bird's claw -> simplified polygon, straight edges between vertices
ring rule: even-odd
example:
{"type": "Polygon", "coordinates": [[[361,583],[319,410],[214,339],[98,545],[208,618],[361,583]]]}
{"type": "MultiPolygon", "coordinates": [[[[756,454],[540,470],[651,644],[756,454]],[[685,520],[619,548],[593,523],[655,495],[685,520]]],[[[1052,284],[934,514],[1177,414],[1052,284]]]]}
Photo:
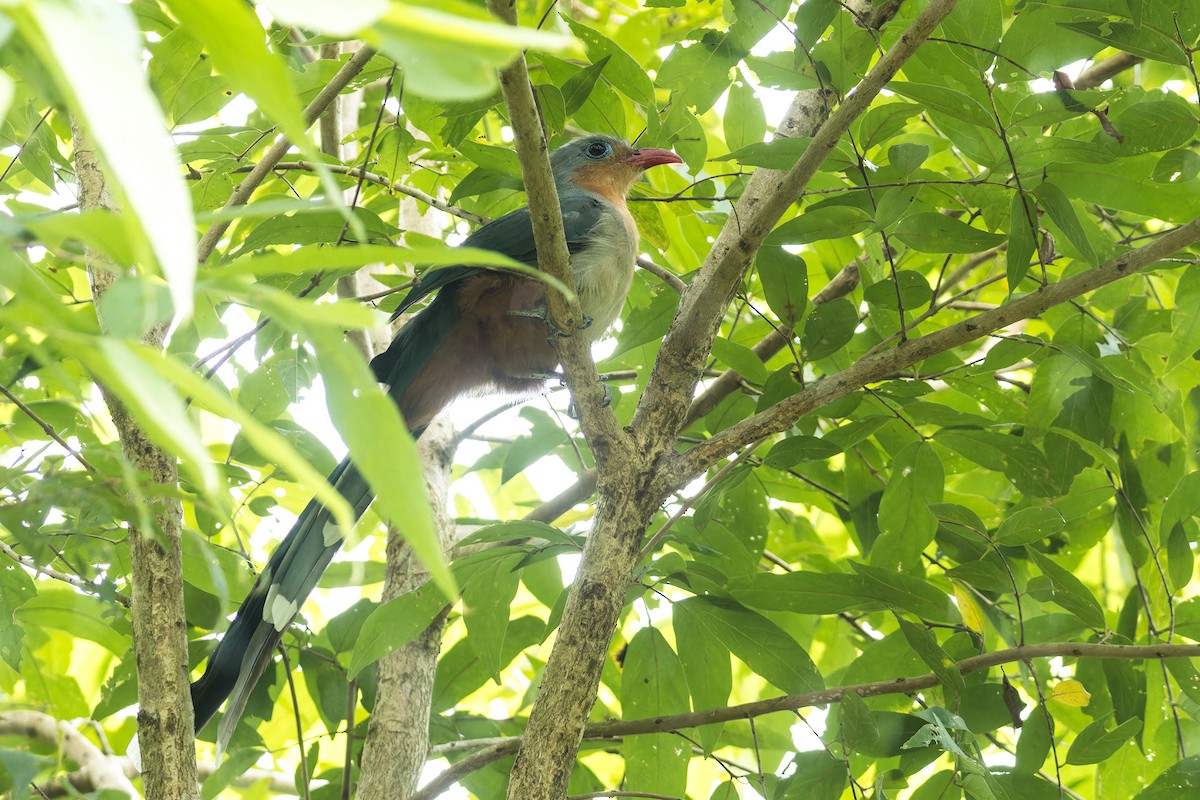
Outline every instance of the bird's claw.
{"type": "MultiPolygon", "coordinates": [[[[551,320],[546,306],[542,305],[531,309],[521,309],[508,312],[510,316],[524,317],[541,320],[548,330],[548,343],[553,347],[557,338],[570,338],[574,333],[559,329],[551,320]]],[[[585,330],[593,324],[593,318],[585,313],[579,330],[585,330]]]]}
{"type": "MultiPolygon", "coordinates": [[[[611,406],[613,397],[611,388],[606,383],[601,383],[604,395],[599,407],[604,408],[611,406]]],[[[568,416],[573,419],[578,420],[580,415],[573,400],[569,405],[567,411],[568,416]]]]}

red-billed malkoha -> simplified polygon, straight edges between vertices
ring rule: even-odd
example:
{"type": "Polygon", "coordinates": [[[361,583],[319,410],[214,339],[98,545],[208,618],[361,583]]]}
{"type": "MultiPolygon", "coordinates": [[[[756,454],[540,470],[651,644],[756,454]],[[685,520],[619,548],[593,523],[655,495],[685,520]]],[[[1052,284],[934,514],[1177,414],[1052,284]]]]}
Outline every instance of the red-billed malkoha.
{"type": "MultiPolygon", "coordinates": [[[[411,431],[418,437],[435,415],[457,397],[495,392],[529,395],[539,390],[557,365],[556,352],[547,335],[545,285],[534,278],[465,265],[437,269],[423,276],[401,303],[397,315],[436,291],[436,296],[399,331],[389,348],[373,360],[370,366],[398,404],[411,431]]],[[[614,137],[594,135],[574,139],[550,156],[581,309],[591,321],[583,333],[593,339],[604,333],[619,314],[630,286],[638,245],[638,232],[624,200],[631,185],[646,168],[682,161],[674,152],[653,148],[637,149],[614,137]]],[[[312,500],[269,560],[207,664],[206,673],[191,686],[197,732],[201,729],[227,698],[231,699],[219,729],[218,742],[226,744],[254,686],[270,662],[277,643],[341,545],[341,532],[324,507],[312,500]]],[[[496,251],[531,266],[538,265],[529,210],[523,207],[484,226],[467,238],[463,245],[496,251]]],[[[374,498],[373,491],[348,458],[333,471],[329,479],[361,517],[374,498]]]]}

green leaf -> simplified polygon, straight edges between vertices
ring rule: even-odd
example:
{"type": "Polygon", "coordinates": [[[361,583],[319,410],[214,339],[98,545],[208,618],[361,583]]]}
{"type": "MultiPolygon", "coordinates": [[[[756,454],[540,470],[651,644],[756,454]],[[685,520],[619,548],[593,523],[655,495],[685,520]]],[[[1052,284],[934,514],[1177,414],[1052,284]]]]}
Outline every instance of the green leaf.
{"type": "Polygon", "coordinates": [[[1181,276],[1176,288],[1174,307],[1171,312],[1171,336],[1172,348],[1168,356],[1167,365],[1168,370],[1172,370],[1185,363],[1192,361],[1196,352],[1200,350],[1200,270],[1185,270],[1181,276]]]}
{"type": "Polygon", "coordinates": [[[769,307],[785,325],[792,326],[802,318],[807,302],[808,285],[807,266],[803,258],[788,252],[780,246],[764,245],[756,255],[755,263],[769,307]]]}
{"type": "Polygon", "coordinates": [[[566,15],[561,14],[571,31],[586,47],[589,58],[594,64],[606,59],[608,64],[604,74],[612,84],[625,95],[644,107],[653,106],[655,101],[653,84],[644,69],[619,45],[599,31],[578,22],[566,15]]]}
{"type": "Polygon", "coordinates": [[[367,666],[409,643],[425,630],[446,605],[446,597],[432,584],[426,584],[419,588],[401,595],[375,608],[363,622],[352,652],[347,669],[347,677],[352,680],[367,666]]]}
{"type": "Polygon", "coordinates": [[[902,143],[888,147],[888,163],[894,167],[902,177],[908,177],[919,168],[929,156],[929,146],[924,144],[902,143]]]}
{"type": "Polygon", "coordinates": [[[787,611],[800,614],[829,615],[849,611],[876,611],[886,607],[886,603],[878,599],[868,587],[867,580],[858,575],[841,573],[791,572],[784,575],[767,573],[732,577],[727,588],[737,600],[750,607],[771,611],[787,611]]]}
{"type": "MultiPolygon", "coordinates": [[[[710,159],[712,161],[726,161],[735,160],[746,166],[754,166],[782,170],[791,169],[811,144],[811,139],[807,138],[800,139],[779,137],[769,142],[759,141],[745,144],[723,155],[710,159]]],[[[727,142],[732,149],[732,143],[727,142]]]]}
{"type": "Polygon", "coordinates": [[[500,671],[506,664],[502,658],[512,602],[517,590],[520,578],[517,568],[523,556],[519,553],[497,556],[482,552],[467,576],[463,576],[462,600],[463,606],[463,618],[467,628],[468,639],[491,678],[499,684],[500,671]]]}
{"type": "Polygon", "coordinates": [[[823,749],[798,753],[793,760],[795,772],[779,783],[779,791],[772,796],[773,800],[838,800],[842,795],[849,778],[845,763],[835,758],[823,749]]]}
{"type": "Polygon", "coordinates": [[[478,544],[502,542],[512,542],[528,539],[542,540],[557,544],[564,544],[577,549],[581,547],[581,541],[578,536],[572,536],[548,524],[532,520],[513,520],[484,527],[458,541],[457,546],[462,547],[478,544]]]}
{"type": "Polygon", "coordinates": [[[806,0],[796,11],[793,20],[793,29],[797,40],[807,49],[811,49],[833,21],[841,7],[837,0],[806,0]]]}
{"type": "Polygon", "coordinates": [[[767,245],[790,244],[805,244],[823,240],[849,237],[868,229],[873,222],[871,215],[863,209],[855,206],[834,205],[822,207],[807,211],[777,227],[766,239],[767,245]]]}
{"type": "Polygon", "coordinates": [[[732,150],[755,144],[762,143],[767,127],[763,105],[756,95],[754,88],[747,81],[736,81],[730,86],[723,122],[723,133],[726,144],[732,150]]]}
{"type": "Polygon", "coordinates": [[[995,247],[1005,242],[1005,236],[981,230],[956,219],[934,212],[926,212],[908,215],[898,223],[893,233],[894,237],[914,250],[925,253],[975,253],[995,247]]]}
{"type": "Polygon", "coordinates": [[[896,272],[895,279],[889,278],[866,287],[863,292],[864,299],[873,306],[894,310],[899,310],[901,302],[905,311],[916,311],[928,305],[933,298],[932,290],[925,276],[913,270],[901,270],[896,272]]]}
{"type": "Polygon", "coordinates": [[[361,33],[361,37],[397,63],[405,74],[405,89],[439,102],[473,100],[489,96],[496,90],[496,70],[508,65],[524,49],[561,53],[570,49],[574,41],[568,37],[527,27],[510,26],[498,22],[481,8],[463,0],[443,0],[437,4],[392,3],[384,16],[361,33]]]}
{"type": "Polygon", "coordinates": [[[1059,510],[1051,506],[1034,506],[1018,510],[1005,518],[994,535],[994,541],[998,544],[1006,546],[1018,546],[1030,544],[1040,541],[1063,528],[1066,522],[1059,510]]]}
{"type": "Polygon", "coordinates": [[[1103,105],[1108,93],[1097,91],[1059,90],[1027,96],[1018,101],[1012,111],[1009,124],[1036,127],[1056,124],[1087,113],[1092,109],[1103,105]]]}
{"type": "Polygon", "coordinates": [[[675,316],[679,303],[679,295],[672,291],[664,289],[655,294],[647,306],[635,308],[624,317],[622,328],[618,335],[618,344],[613,357],[625,353],[649,342],[659,340],[664,336],[675,316]]]}
{"type": "Polygon", "coordinates": [[[1030,592],[1041,601],[1054,603],[1076,615],[1080,620],[1091,627],[1098,629],[1105,629],[1105,613],[1093,594],[1075,575],[1032,547],[1027,547],[1026,551],[1038,565],[1050,586],[1045,591],[1031,587],[1030,592]]]}
{"type": "MultiPolygon", "coordinates": [[[[727,704],[732,687],[732,670],[729,650],[710,634],[708,627],[699,617],[704,613],[695,604],[687,600],[672,605],[672,621],[679,658],[692,702],[692,709],[696,711],[723,707],[727,704]]],[[[719,725],[706,725],[696,729],[696,735],[709,751],[717,746],[723,727],[719,725]]]]}
{"type": "Polygon", "coordinates": [[[877,743],[880,735],[877,723],[870,709],[855,691],[847,691],[839,704],[842,733],[849,748],[856,750],[865,747],[870,748],[877,743]]]}
{"type": "MultiPolygon", "coordinates": [[[[679,658],[658,630],[647,626],[638,631],[629,644],[625,654],[623,676],[621,682],[621,704],[623,712],[631,718],[653,717],[689,711],[685,674],[679,658]]],[[[625,780],[642,791],[680,797],[686,793],[687,773],[690,752],[678,746],[677,739],[670,734],[659,733],[625,737],[620,747],[625,758],[625,780]]]]}
{"type": "Polygon", "coordinates": [[[1193,755],[1182,759],[1162,772],[1151,785],[1135,796],[1134,800],[1175,800],[1192,796],[1200,789],[1200,756],[1193,755]]]}
{"type": "Polygon", "coordinates": [[[761,385],[766,381],[769,374],[765,364],[750,348],[735,343],[723,338],[717,338],[713,340],[712,354],[721,362],[733,369],[753,384],[761,385]]]}
{"type": "Polygon", "coordinates": [[[1062,190],[1048,180],[1039,185],[1034,191],[1040,205],[1048,214],[1052,220],[1082,255],[1089,264],[1095,265],[1099,263],[1098,257],[1080,222],[1076,210],[1062,190]]]}
{"type": "Polygon", "coordinates": [[[945,480],[943,466],[932,445],[926,442],[916,442],[907,446],[896,455],[891,477],[880,501],[878,520],[880,535],[872,545],[870,551],[870,560],[873,565],[883,567],[896,567],[911,563],[932,540],[937,529],[937,518],[928,506],[942,501],[942,488],[945,480]]]}
{"type": "MultiPolygon", "coordinates": [[[[1167,539],[1167,573],[1171,588],[1175,591],[1179,591],[1189,584],[1194,571],[1195,556],[1191,548],[1191,540],[1185,531],[1184,524],[1178,524],[1172,530],[1167,539]]],[[[1196,526],[1192,522],[1193,532],[1196,526]]]]}
{"type": "Polygon", "coordinates": [[[902,617],[895,616],[901,631],[911,647],[936,676],[949,697],[963,690],[965,686],[964,680],[956,662],[938,644],[935,637],[925,626],[915,625],[902,617]]]}
{"type": "Polygon", "coordinates": [[[765,617],[735,603],[707,597],[693,597],[681,602],[690,605],[694,623],[726,647],[752,670],[786,693],[816,691],[825,687],[820,674],[806,652],[788,633],[765,617]]]}
{"type": "Polygon", "coordinates": [[[823,461],[843,452],[843,448],[829,439],[800,435],[783,439],[773,446],[764,459],[766,465],[779,469],[786,469],[804,462],[823,461]]]}
{"type": "Polygon", "coordinates": [[[872,106],[857,122],[861,144],[864,150],[879,146],[900,132],[905,127],[907,120],[921,112],[921,105],[894,100],[889,102],[872,106]]]}
{"type": "Polygon", "coordinates": [[[1151,176],[1152,180],[1161,183],[1184,183],[1194,180],[1200,172],[1200,153],[1185,149],[1175,149],[1163,154],[1156,163],[1151,176]]]}
{"type": "Polygon", "coordinates": [[[1112,730],[1106,730],[1107,716],[1090,724],[1077,735],[1068,752],[1065,760],[1067,764],[1083,765],[1099,763],[1107,759],[1131,739],[1142,729],[1143,723],[1140,718],[1130,718],[1112,730]]]}
{"type": "Polygon", "coordinates": [[[53,73],[59,90],[65,94],[104,163],[110,186],[132,213],[120,217],[121,223],[139,231],[149,248],[139,254],[139,263],[156,264],[167,282],[177,317],[191,314],[193,285],[196,269],[196,237],[189,194],[158,103],[148,88],[142,60],[142,39],[127,6],[87,0],[47,0],[10,9],[25,39],[53,73]],[[120,87],[120,102],[113,101],[114,87],[120,87]]]}
{"type": "Polygon", "coordinates": [[[1059,27],[1082,34],[1111,47],[1148,59],[1179,65],[1186,65],[1188,56],[1180,49],[1179,44],[1168,36],[1147,26],[1140,26],[1116,21],[1107,20],[1059,23],[1059,27]]]}
{"type": "Polygon", "coordinates": [[[1036,774],[1043,765],[1051,747],[1053,718],[1047,713],[1045,704],[1040,703],[1027,717],[1022,727],[1015,754],[1015,770],[1028,775],[1036,774]]]}
{"type": "Polygon", "coordinates": [[[859,323],[858,310],[852,302],[845,298],[837,298],[815,308],[807,318],[801,342],[801,353],[806,360],[815,361],[825,358],[837,352],[850,342],[859,323]]]}
{"type": "Polygon", "coordinates": [[[929,621],[959,621],[959,615],[953,608],[947,595],[923,579],[889,569],[884,569],[851,561],[851,566],[864,580],[865,589],[873,596],[893,609],[907,610],[929,621]]]}
{"type": "Polygon", "coordinates": [[[991,67],[1002,32],[1002,7],[991,0],[962,0],[942,22],[941,26],[947,38],[977,46],[972,48],[951,45],[950,51],[955,57],[982,74],[991,67]]]}
{"type": "Polygon", "coordinates": [[[1006,254],[1006,275],[1010,294],[1015,291],[1027,274],[1031,260],[1037,250],[1037,241],[1034,234],[1038,227],[1037,205],[1034,199],[1017,192],[1013,197],[1009,228],[1008,248],[1006,254]]]}
{"type": "Polygon", "coordinates": [[[604,56],[597,61],[577,72],[567,79],[561,87],[567,114],[572,115],[580,109],[589,98],[606,65],[611,56],[604,56]]]}
{"type": "MultiPolygon", "coordinates": [[[[35,755],[24,751],[0,747],[0,791],[8,792],[12,800],[24,800],[30,796],[30,790],[36,788],[35,779],[38,773],[55,762],[49,757],[35,755]]],[[[39,795],[43,794],[39,789],[39,795]]]]}
{"type": "Polygon", "coordinates": [[[909,82],[891,81],[887,88],[897,94],[920,103],[930,110],[945,114],[951,117],[991,131],[995,126],[991,113],[976,99],[960,91],[943,86],[909,82]]]}
{"type": "Polygon", "coordinates": [[[78,593],[72,589],[44,586],[36,596],[31,597],[15,610],[13,617],[17,623],[29,629],[41,629],[50,628],[62,631],[73,637],[94,642],[118,657],[124,657],[132,642],[128,622],[122,617],[114,624],[111,610],[95,597],[78,593]]]}
{"type": "Polygon", "coordinates": [[[701,41],[685,46],[676,44],[658,69],[656,80],[657,86],[675,91],[679,95],[676,101],[694,109],[699,114],[708,111],[730,84],[730,71],[742,55],[726,44],[724,35],[710,30],[705,33],[701,41]]]}

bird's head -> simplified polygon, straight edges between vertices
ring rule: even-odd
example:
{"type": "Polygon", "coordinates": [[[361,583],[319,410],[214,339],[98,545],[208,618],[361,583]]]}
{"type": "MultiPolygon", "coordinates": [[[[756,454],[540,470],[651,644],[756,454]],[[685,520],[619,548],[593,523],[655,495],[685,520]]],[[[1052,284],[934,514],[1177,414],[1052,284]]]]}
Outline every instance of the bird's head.
{"type": "Polygon", "coordinates": [[[622,139],[604,135],[590,135],[577,138],[558,148],[551,156],[551,165],[560,194],[567,188],[575,186],[595,192],[615,202],[622,203],[632,183],[648,168],[662,164],[681,163],[682,159],[672,151],[656,148],[636,149],[622,139]]]}

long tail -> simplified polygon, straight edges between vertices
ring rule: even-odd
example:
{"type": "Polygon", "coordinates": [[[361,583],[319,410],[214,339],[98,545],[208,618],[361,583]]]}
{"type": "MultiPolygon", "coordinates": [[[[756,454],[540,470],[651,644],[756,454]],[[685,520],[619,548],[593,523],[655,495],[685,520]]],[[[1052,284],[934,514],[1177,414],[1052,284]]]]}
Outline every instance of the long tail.
{"type": "MultiPolygon", "coordinates": [[[[341,532],[326,508],[312,499],[273,554],[215,650],[209,657],[205,672],[191,687],[196,732],[200,732],[228,697],[230,701],[217,731],[220,751],[229,740],[253,688],[271,661],[282,635],[342,544],[341,532]]],[[[414,438],[419,438],[427,422],[460,390],[454,380],[427,374],[420,379],[425,389],[408,394],[439,345],[449,336],[458,315],[454,304],[455,288],[449,285],[402,329],[387,351],[376,357],[371,365],[381,383],[385,383],[405,414],[414,438]]],[[[352,506],[356,521],[375,498],[366,480],[347,458],[329,475],[329,481],[352,506]]]]}
{"type": "MultiPolygon", "coordinates": [[[[270,558],[217,647],[209,657],[205,673],[191,687],[195,718],[195,730],[199,732],[228,697],[229,704],[218,730],[218,743],[227,743],[254,687],[273,658],[274,652],[286,629],[342,544],[341,532],[326,508],[313,499],[270,558]]],[[[338,465],[328,479],[354,509],[355,520],[362,516],[373,499],[372,490],[348,458],[338,465]]]]}

